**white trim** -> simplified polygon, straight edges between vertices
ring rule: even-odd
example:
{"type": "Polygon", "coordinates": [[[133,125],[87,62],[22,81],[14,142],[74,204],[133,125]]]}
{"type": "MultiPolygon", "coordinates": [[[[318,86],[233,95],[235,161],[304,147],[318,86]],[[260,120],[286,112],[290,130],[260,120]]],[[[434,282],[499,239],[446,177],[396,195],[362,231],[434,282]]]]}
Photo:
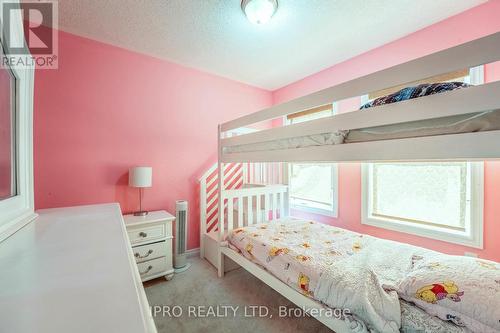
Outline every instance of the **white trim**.
{"type": "Polygon", "coordinates": [[[370,99],[369,100],[369,95],[367,94],[363,95],[360,98],[361,106],[362,106],[367,103],[368,103],[370,99]]]}
{"type": "Polygon", "coordinates": [[[303,212],[308,213],[336,218],[338,217],[338,206],[337,202],[334,202],[333,205],[332,210],[311,207],[304,205],[297,204],[293,205],[292,200],[289,201],[291,202],[290,207],[291,209],[303,212]]]}
{"type": "Polygon", "coordinates": [[[478,66],[470,68],[469,73],[469,83],[473,85],[484,84],[484,65],[480,65],[482,66],[478,66]]]}
{"type": "Polygon", "coordinates": [[[332,114],[335,115],[339,113],[339,103],[335,101],[335,102],[332,103],[332,114]]]}
{"type": "Polygon", "coordinates": [[[194,249],[190,249],[185,252],[188,259],[191,258],[200,256],[201,249],[199,248],[192,248],[194,249]]]}
{"type": "MultiPolygon", "coordinates": [[[[336,218],[338,217],[338,194],[339,190],[338,185],[338,164],[330,164],[332,175],[331,174],[332,180],[332,185],[331,183],[333,193],[332,204],[332,209],[330,210],[312,207],[304,205],[298,204],[294,204],[292,196],[289,197],[290,207],[292,209],[298,210],[303,212],[316,214],[336,218]]],[[[287,183],[290,183],[289,178],[287,183]]]]}
{"type": "MultiPolygon", "coordinates": [[[[16,133],[17,137],[16,144],[17,159],[16,163],[17,167],[17,196],[0,201],[0,242],[10,236],[38,216],[34,212],[33,169],[33,101],[34,79],[34,69],[17,66],[11,69],[16,78],[16,88],[17,92],[16,109],[16,133]]],[[[20,15],[16,16],[17,24],[13,25],[13,31],[18,39],[24,39],[23,25],[20,15]]]]}
{"type": "Polygon", "coordinates": [[[466,232],[452,231],[446,228],[442,228],[417,224],[413,225],[406,223],[401,223],[395,220],[385,219],[369,216],[371,202],[369,196],[371,186],[369,172],[371,165],[367,164],[363,164],[362,169],[362,192],[361,215],[361,223],[367,225],[433,239],[475,248],[483,249],[483,227],[484,191],[484,162],[475,162],[471,164],[471,182],[472,186],[471,193],[471,220],[466,232]]]}

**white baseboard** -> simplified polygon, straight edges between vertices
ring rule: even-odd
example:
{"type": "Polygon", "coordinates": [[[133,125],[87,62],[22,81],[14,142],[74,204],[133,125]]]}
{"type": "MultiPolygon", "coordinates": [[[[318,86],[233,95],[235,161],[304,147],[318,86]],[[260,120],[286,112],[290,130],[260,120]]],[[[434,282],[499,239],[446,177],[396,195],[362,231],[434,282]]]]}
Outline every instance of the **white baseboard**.
{"type": "Polygon", "coordinates": [[[187,250],[186,253],[188,258],[199,257],[200,255],[200,248],[195,248],[193,249],[187,250]]]}

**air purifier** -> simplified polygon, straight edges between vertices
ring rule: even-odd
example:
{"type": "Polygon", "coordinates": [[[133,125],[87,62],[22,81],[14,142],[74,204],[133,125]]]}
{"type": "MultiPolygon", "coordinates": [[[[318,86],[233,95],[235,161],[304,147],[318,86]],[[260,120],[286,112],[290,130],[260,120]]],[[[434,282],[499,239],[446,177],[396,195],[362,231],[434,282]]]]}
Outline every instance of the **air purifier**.
{"type": "Polygon", "coordinates": [[[175,273],[180,273],[188,269],[190,265],[187,261],[187,256],[186,252],[187,248],[188,208],[188,202],[184,200],[176,201],[176,219],[175,226],[174,253],[174,267],[175,273]]]}

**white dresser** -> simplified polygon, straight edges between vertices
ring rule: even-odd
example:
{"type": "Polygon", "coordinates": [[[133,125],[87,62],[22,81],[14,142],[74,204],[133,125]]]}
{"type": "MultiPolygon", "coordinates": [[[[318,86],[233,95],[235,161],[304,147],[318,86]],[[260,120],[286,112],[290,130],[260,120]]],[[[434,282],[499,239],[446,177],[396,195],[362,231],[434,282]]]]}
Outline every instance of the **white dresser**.
{"type": "Polygon", "coordinates": [[[169,280],[173,277],[174,270],[172,260],[172,224],[175,219],[174,216],[165,211],[156,211],[144,216],[125,215],[124,219],[133,254],[138,267],[139,273],[143,282],[162,276],[169,280]]]}
{"type": "Polygon", "coordinates": [[[118,203],[88,206],[40,210],[38,218],[0,244],[0,332],[27,332],[50,333],[70,332],[75,333],[92,332],[155,333],[156,329],[154,324],[146,297],[129,244],[120,209],[118,203]]]}

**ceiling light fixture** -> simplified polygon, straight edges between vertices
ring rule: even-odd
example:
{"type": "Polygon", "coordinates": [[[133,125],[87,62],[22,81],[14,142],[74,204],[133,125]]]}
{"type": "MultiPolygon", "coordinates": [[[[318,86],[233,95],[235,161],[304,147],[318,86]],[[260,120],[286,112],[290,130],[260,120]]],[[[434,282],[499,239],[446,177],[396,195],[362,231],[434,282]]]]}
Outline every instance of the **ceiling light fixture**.
{"type": "Polygon", "coordinates": [[[241,7],[246,16],[250,22],[261,25],[266,23],[270,20],[277,10],[278,6],[278,0],[242,0],[241,7]]]}

